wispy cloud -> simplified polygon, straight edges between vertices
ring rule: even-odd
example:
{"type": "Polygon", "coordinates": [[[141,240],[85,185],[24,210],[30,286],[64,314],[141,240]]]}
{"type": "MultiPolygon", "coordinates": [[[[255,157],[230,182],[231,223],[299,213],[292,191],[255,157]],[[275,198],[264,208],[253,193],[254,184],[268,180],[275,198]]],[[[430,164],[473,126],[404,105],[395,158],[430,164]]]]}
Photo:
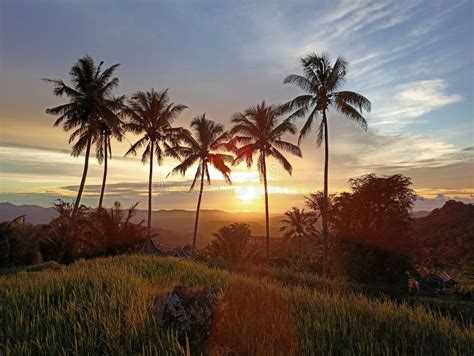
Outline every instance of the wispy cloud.
{"type": "Polygon", "coordinates": [[[385,102],[379,104],[373,114],[377,125],[391,125],[391,127],[402,125],[425,114],[448,105],[461,101],[463,99],[461,95],[448,93],[445,81],[441,79],[435,79],[431,80],[425,80],[412,82],[395,87],[391,95],[387,95],[389,99],[385,102]]]}

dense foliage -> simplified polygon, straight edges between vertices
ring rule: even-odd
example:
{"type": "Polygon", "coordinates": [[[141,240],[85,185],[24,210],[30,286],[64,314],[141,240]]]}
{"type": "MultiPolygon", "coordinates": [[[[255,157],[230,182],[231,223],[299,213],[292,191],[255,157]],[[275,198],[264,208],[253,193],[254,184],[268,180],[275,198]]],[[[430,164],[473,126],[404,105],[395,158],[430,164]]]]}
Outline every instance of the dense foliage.
{"type": "Polygon", "coordinates": [[[74,228],[70,236],[66,238],[69,226],[72,207],[70,203],[59,200],[54,205],[57,214],[48,225],[34,225],[25,223],[20,219],[0,223],[0,245],[2,249],[0,257],[0,265],[7,266],[13,266],[33,264],[49,260],[68,263],[82,257],[90,258],[91,257],[113,255],[137,251],[142,247],[146,233],[142,223],[132,223],[131,220],[135,214],[136,204],[126,211],[122,209],[120,203],[116,202],[111,209],[91,209],[81,205],[78,209],[74,228]]]}

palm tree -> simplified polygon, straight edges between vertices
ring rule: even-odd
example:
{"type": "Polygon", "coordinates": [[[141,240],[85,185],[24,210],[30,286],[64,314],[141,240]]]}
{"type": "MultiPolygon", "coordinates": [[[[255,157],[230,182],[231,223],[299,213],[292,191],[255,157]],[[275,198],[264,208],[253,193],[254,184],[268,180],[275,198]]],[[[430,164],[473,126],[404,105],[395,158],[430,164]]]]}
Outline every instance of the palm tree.
{"type": "Polygon", "coordinates": [[[215,238],[205,249],[205,254],[214,258],[230,262],[232,265],[243,264],[250,262],[256,259],[257,251],[251,245],[251,231],[249,225],[242,223],[235,223],[223,227],[213,234],[215,238]]]}
{"type": "Polygon", "coordinates": [[[170,154],[182,159],[182,162],[173,169],[170,174],[180,173],[184,176],[189,168],[197,162],[197,168],[190,189],[192,191],[197,181],[200,180],[200,190],[197,205],[192,246],[194,251],[196,245],[199,216],[205,178],[207,178],[208,184],[211,184],[209,169],[209,164],[222,174],[226,181],[231,184],[230,174],[231,170],[225,163],[234,161],[232,156],[221,152],[228,149],[228,140],[229,136],[222,125],[210,120],[206,119],[205,114],[194,118],[191,124],[191,128],[194,132],[193,136],[189,131],[181,136],[182,144],[175,146],[170,150],[170,154]]]}
{"type": "Polygon", "coordinates": [[[112,77],[119,64],[117,64],[102,70],[103,61],[97,66],[91,57],[87,55],[73,65],[69,73],[71,84],[69,85],[58,79],[44,79],[54,84],[53,94],[59,97],[65,96],[69,98],[69,102],[46,110],[47,114],[59,116],[53,126],[62,125],[65,131],[74,130],[70,137],[69,142],[76,141],[73,146],[71,154],[76,157],[85,151],[85,159],[82,177],[80,185],[71,215],[69,226],[66,239],[70,238],[81,199],[87,175],[91,146],[97,142],[99,130],[103,121],[111,130],[115,130],[120,120],[115,113],[119,99],[115,99],[111,95],[112,91],[119,85],[118,77],[112,77]]]}
{"type": "Polygon", "coordinates": [[[328,231],[327,211],[328,207],[328,177],[329,153],[327,110],[331,107],[359,125],[367,131],[367,123],[362,113],[363,108],[370,113],[371,105],[369,100],[360,94],[350,91],[340,91],[346,77],[348,62],[340,56],[332,65],[328,54],[317,55],[311,54],[301,59],[304,75],[289,75],[284,79],[284,83],[292,83],[308,93],[298,96],[286,104],[288,110],[295,110],[290,118],[304,117],[309,113],[307,119],[300,132],[299,143],[309,133],[313,123],[320,115],[321,121],[317,131],[316,143],[319,148],[324,140],[325,152],[324,179],[324,202],[322,212],[322,218],[324,249],[323,274],[326,275],[326,262],[328,231]]]}
{"type": "Polygon", "coordinates": [[[129,118],[128,122],[123,125],[125,129],[133,133],[142,135],[142,137],[132,145],[125,155],[126,156],[131,154],[136,155],[138,149],[145,147],[141,159],[143,163],[149,161],[148,200],[148,219],[147,223],[148,237],[151,233],[152,193],[153,161],[155,154],[158,165],[161,165],[166,152],[175,141],[176,136],[183,130],[180,128],[172,128],[172,123],[187,106],[170,102],[168,93],[168,89],[159,92],[152,89],[147,92],[138,91],[132,95],[123,111],[124,115],[129,118]]]}
{"type": "Polygon", "coordinates": [[[267,162],[266,157],[272,157],[276,159],[291,176],[292,170],[292,166],[279,149],[301,157],[301,151],[299,147],[282,139],[283,135],[288,133],[292,134],[296,134],[296,126],[289,120],[284,120],[280,123],[278,118],[285,113],[285,108],[281,106],[267,106],[264,101],[260,104],[249,108],[242,113],[236,113],[232,119],[234,126],[231,131],[232,139],[232,145],[242,145],[235,149],[236,153],[234,164],[237,164],[245,160],[248,168],[252,167],[254,154],[259,154],[258,161],[258,170],[264,183],[265,201],[266,235],[266,256],[269,261],[269,242],[270,238],[269,229],[269,212],[267,178],[267,162]]]}
{"type": "MultiPolygon", "coordinates": [[[[99,201],[98,210],[102,209],[108,170],[108,158],[112,159],[111,139],[112,137],[116,138],[121,143],[123,136],[123,123],[120,119],[119,121],[113,124],[117,125],[111,129],[104,121],[101,121],[99,129],[97,133],[96,148],[96,157],[99,163],[99,164],[104,163],[103,177],[99,201]]],[[[123,105],[124,97],[120,97],[115,104],[115,108],[118,110],[122,109],[123,105]]]]}
{"type": "Polygon", "coordinates": [[[294,207],[290,210],[285,212],[285,218],[279,221],[282,225],[279,231],[283,232],[283,235],[286,240],[292,239],[293,240],[297,239],[299,244],[299,256],[302,257],[302,243],[304,238],[310,238],[316,235],[316,229],[313,227],[317,219],[315,215],[310,212],[305,212],[305,210],[294,207]]]}

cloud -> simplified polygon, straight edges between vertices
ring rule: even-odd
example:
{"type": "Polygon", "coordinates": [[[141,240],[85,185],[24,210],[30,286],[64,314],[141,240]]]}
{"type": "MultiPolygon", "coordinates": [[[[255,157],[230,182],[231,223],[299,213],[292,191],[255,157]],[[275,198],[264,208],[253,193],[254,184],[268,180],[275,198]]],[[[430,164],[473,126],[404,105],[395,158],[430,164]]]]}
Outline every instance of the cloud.
{"type": "Polygon", "coordinates": [[[409,122],[428,113],[448,105],[459,102],[464,98],[460,95],[447,93],[447,87],[446,82],[442,79],[434,79],[430,80],[420,80],[397,86],[391,94],[387,95],[388,99],[378,105],[372,115],[376,120],[376,125],[403,125],[409,122]]]}
{"type": "Polygon", "coordinates": [[[444,194],[440,193],[433,198],[425,198],[421,197],[416,201],[414,210],[423,210],[430,211],[436,208],[442,207],[446,202],[450,200],[454,200],[463,202],[467,204],[474,204],[474,195],[472,195],[469,198],[456,196],[448,196],[444,194]]]}

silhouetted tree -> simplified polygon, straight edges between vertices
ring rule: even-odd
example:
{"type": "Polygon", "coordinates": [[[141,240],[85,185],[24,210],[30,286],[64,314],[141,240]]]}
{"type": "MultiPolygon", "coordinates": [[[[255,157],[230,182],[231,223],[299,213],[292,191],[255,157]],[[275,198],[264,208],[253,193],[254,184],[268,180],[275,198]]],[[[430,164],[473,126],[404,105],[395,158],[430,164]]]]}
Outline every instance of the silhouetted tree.
{"type": "Polygon", "coordinates": [[[172,123],[187,106],[180,104],[171,103],[169,100],[168,89],[158,92],[153,89],[148,92],[143,92],[139,91],[133,94],[123,111],[123,114],[130,119],[124,126],[126,130],[143,136],[132,145],[125,155],[136,155],[138,149],[145,147],[141,159],[143,163],[149,160],[148,201],[148,218],[147,222],[148,234],[150,236],[152,205],[152,195],[153,161],[155,156],[158,164],[161,165],[168,149],[174,144],[176,139],[183,130],[180,128],[172,128],[172,123]]]}
{"type": "Polygon", "coordinates": [[[253,156],[258,153],[258,169],[260,176],[264,183],[265,203],[266,233],[266,256],[268,261],[270,252],[269,213],[267,177],[267,157],[272,157],[276,159],[291,176],[292,171],[292,167],[290,163],[286,158],[279,150],[283,150],[297,156],[301,157],[301,152],[299,147],[282,139],[283,134],[296,134],[296,126],[289,120],[284,120],[280,122],[279,118],[285,113],[285,109],[281,106],[267,106],[264,101],[260,104],[249,108],[243,112],[236,113],[232,119],[234,125],[231,131],[232,137],[231,146],[235,146],[236,157],[233,164],[237,164],[243,161],[245,161],[249,169],[253,163],[253,156]]]}
{"type": "Polygon", "coordinates": [[[204,114],[196,117],[192,120],[191,127],[194,135],[189,132],[181,134],[181,143],[173,147],[168,152],[183,161],[173,169],[170,174],[180,173],[184,176],[189,168],[196,164],[198,165],[190,189],[192,191],[197,181],[200,180],[200,188],[196,212],[192,248],[196,249],[196,244],[200,209],[205,177],[210,185],[211,181],[209,170],[209,164],[220,172],[228,183],[231,183],[230,175],[231,169],[225,163],[234,161],[232,156],[221,152],[228,149],[228,140],[229,136],[222,125],[207,119],[204,114]]]}
{"type": "Polygon", "coordinates": [[[76,157],[85,151],[85,160],[83,173],[77,196],[74,203],[66,239],[69,239],[74,226],[76,215],[79,207],[87,175],[91,145],[97,143],[101,135],[99,134],[104,124],[113,131],[120,126],[120,120],[115,111],[119,109],[123,98],[115,98],[111,96],[113,90],[118,86],[119,80],[112,75],[120,64],[116,64],[102,71],[103,61],[97,66],[89,55],[80,59],[71,69],[70,74],[71,86],[58,79],[45,79],[54,84],[53,94],[60,97],[65,96],[69,98],[69,103],[45,110],[48,114],[59,116],[53,126],[62,125],[65,131],[74,130],[68,142],[76,141],[73,146],[72,155],[76,157]]]}
{"type": "Polygon", "coordinates": [[[328,202],[328,177],[329,155],[328,129],[327,112],[330,107],[359,124],[362,128],[367,129],[367,123],[362,114],[362,110],[371,111],[371,104],[369,100],[356,92],[348,91],[340,91],[345,81],[348,64],[346,60],[339,56],[332,65],[328,54],[311,54],[301,59],[304,75],[289,75],[284,79],[284,83],[292,83],[308,93],[296,97],[287,104],[288,110],[295,110],[290,118],[309,116],[301,129],[299,141],[309,134],[313,123],[321,115],[321,121],[317,133],[316,143],[319,148],[324,140],[325,148],[324,187],[324,199],[322,209],[322,217],[324,248],[324,259],[327,259],[328,220],[327,216],[328,202]]]}
{"type": "Polygon", "coordinates": [[[136,214],[136,207],[138,203],[134,204],[127,210],[122,209],[120,202],[115,202],[112,208],[108,209],[101,209],[91,212],[89,218],[89,222],[82,232],[81,240],[89,245],[89,252],[84,251],[92,256],[107,255],[115,255],[130,252],[135,250],[137,246],[143,243],[146,232],[146,228],[142,226],[143,221],[134,224],[131,220],[136,214]]]}
{"type": "Polygon", "coordinates": [[[331,208],[330,223],[332,231],[343,244],[342,253],[347,264],[345,268],[350,277],[362,282],[381,281],[392,283],[403,282],[407,270],[410,266],[408,256],[413,247],[410,234],[412,222],[412,209],[417,196],[411,188],[411,178],[400,175],[379,177],[374,174],[370,174],[359,178],[348,180],[352,191],[343,193],[335,197],[331,208]]]}
{"type": "Polygon", "coordinates": [[[280,222],[282,225],[279,232],[283,232],[283,237],[287,240],[297,240],[299,248],[299,257],[303,256],[302,255],[302,249],[303,239],[313,239],[316,235],[316,230],[314,226],[316,222],[317,218],[315,214],[296,207],[294,207],[290,210],[285,212],[285,216],[280,222]]]}
{"type": "Polygon", "coordinates": [[[216,239],[214,240],[206,247],[205,252],[208,256],[227,261],[234,265],[240,263],[245,263],[253,260],[256,256],[256,250],[251,248],[250,243],[251,232],[249,225],[241,223],[236,223],[223,227],[213,234],[216,239]]]}
{"type": "MultiPolygon", "coordinates": [[[[99,163],[104,163],[102,184],[101,189],[99,201],[98,209],[101,209],[103,205],[108,168],[108,159],[112,158],[111,139],[112,137],[116,138],[119,142],[122,141],[123,135],[123,124],[121,121],[114,123],[118,126],[112,130],[103,120],[100,124],[100,127],[97,133],[96,153],[96,157],[99,163]]],[[[123,105],[123,98],[119,98],[120,102],[117,102],[117,109],[123,105]]]]}
{"type": "Polygon", "coordinates": [[[346,192],[335,197],[332,210],[331,226],[339,236],[384,249],[401,251],[404,246],[399,246],[406,243],[405,239],[410,231],[412,220],[412,208],[417,197],[411,186],[411,179],[400,174],[389,176],[379,177],[374,174],[370,174],[362,177],[350,179],[349,184],[351,189],[350,193],[346,192]]]}

